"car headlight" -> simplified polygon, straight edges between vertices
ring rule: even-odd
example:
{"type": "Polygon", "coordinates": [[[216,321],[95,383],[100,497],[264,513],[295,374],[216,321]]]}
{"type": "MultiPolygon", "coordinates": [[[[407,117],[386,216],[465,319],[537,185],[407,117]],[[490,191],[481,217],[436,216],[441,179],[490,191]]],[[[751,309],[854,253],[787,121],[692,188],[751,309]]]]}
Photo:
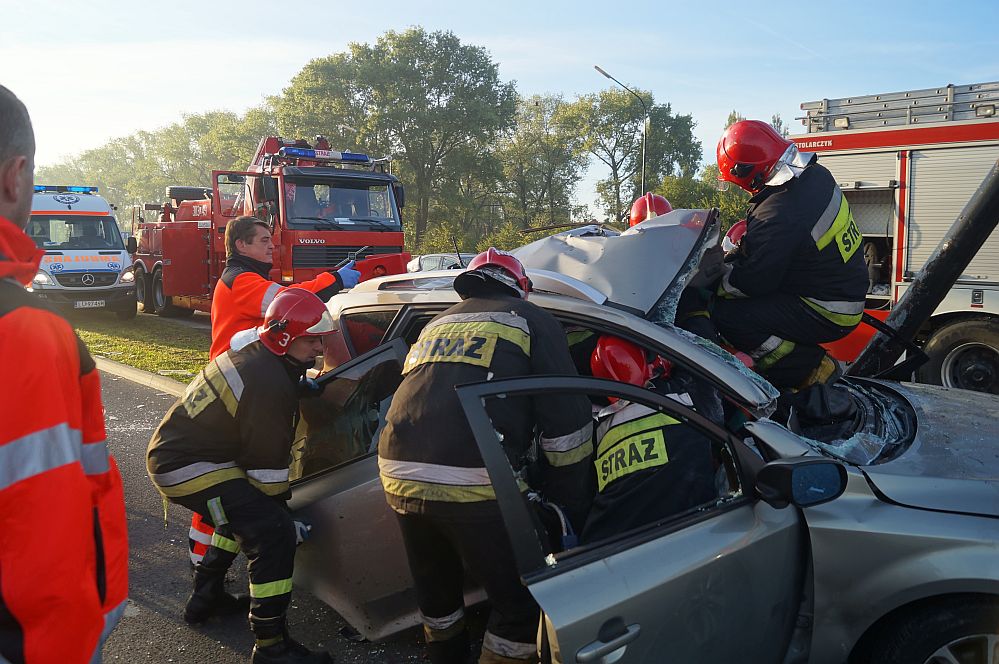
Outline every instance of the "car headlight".
{"type": "Polygon", "coordinates": [[[121,274],[120,281],[122,283],[131,283],[135,281],[135,276],[133,271],[129,270],[121,274]]]}
{"type": "Polygon", "coordinates": [[[31,282],[35,285],[50,285],[53,283],[51,278],[45,272],[39,271],[35,276],[31,282]]]}

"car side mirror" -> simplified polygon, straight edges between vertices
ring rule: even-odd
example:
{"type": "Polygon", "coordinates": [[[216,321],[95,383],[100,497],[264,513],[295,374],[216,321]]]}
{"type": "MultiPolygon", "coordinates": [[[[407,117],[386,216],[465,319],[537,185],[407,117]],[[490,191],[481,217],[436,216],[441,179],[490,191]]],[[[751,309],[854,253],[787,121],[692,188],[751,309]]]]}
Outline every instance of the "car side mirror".
{"type": "Polygon", "coordinates": [[[781,509],[791,504],[801,508],[819,505],[837,498],[845,491],[847,480],[846,470],[840,463],[826,459],[802,459],[778,460],[767,464],[760,469],[756,477],[756,490],[760,498],[776,509],[781,509]]]}
{"type": "Polygon", "coordinates": [[[392,183],[393,190],[396,201],[397,207],[401,210],[405,205],[405,190],[404,186],[400,183],[392,183]]]}
{"type": "Polygon", "coordinates": [[[262,200],[266,202],[276,202],[278,199],[278,186],[276,178],[269,176],[263,176],[261,179],[261,186],[262,200]]]}
{"type": "Polygon", "coordinates": [[[133,254],[137,252],[137,242],[135,236],[130,236],[126,241],[126,249],[129,254],[133,254]]]}

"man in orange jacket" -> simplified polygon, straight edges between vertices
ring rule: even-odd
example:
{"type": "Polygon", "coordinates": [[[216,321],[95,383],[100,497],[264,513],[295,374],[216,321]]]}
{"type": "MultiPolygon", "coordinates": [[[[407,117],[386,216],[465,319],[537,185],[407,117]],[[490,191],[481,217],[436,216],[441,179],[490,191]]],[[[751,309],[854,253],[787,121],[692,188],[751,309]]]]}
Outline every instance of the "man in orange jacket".
{"type": "Polygon", "coordinates": [[[0,363],[4,383],[10,387],[0,402],[0,661],[31,663],[99,663],[102,644],[124,611],[127,595],[127,535],[122,484],[115,460],[107,450],[98,371],[86,347],[66,321],[50,311],[25,288],[35,276],[43,253],[23,231],[29,219],[33,192],[34,137],[26,108],[8,89],[0,85],[0,363]]]}

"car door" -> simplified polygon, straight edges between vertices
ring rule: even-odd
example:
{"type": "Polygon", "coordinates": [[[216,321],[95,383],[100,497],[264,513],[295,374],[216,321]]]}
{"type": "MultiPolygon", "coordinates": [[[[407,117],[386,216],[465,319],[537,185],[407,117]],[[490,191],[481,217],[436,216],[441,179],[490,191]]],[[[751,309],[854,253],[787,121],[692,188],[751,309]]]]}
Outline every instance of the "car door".
{"type": "Polygon", "coordinates": [[[368,639],[381,638],[419,622],[409,569],[395,517],[387,505],[378,476],[376,446],[382,423],[394,392],[402,378],[400,370],[409,346],[398,338],[352,360],[318,378],[324,389],[320,396],[302,401],[302,419],[292,455],[291,474],[293,495],[289,505],[295,514],[313,523],[313,536],[297,550],[294,582],[316,595],[368,639]]]}
{"type": "MultiPolygon", "coordinates": [[[[513,546],[522,580],[544,611],[543,648],[546,661],[559,663],[594,662],[693,664],[707,662],[780,662],[788,645],[798,611],[804,579],[804,526],[796,509],[776,510],[753,498],[745,465],[753,452],[718,427],[674,399],[632,386],[593,378],[548,376],[500,380],[457,387],[458,394],[488,471],[513,546]],[[533,396],[546,393],[584,394],[597,404],[607,403],[607,397],[648,407],[673,419],[707,441],[718,461],[717,499],[628,529],[611,537],[587,543],[553,555],[546,551],[488,413],[490,400],[533,396]]],[[[666,452],[680,462],[669,442],[676,434],[666,433],[666,452]]],[[[594,460],[599,480],[601,463],[599,447],[594,460]]]]}

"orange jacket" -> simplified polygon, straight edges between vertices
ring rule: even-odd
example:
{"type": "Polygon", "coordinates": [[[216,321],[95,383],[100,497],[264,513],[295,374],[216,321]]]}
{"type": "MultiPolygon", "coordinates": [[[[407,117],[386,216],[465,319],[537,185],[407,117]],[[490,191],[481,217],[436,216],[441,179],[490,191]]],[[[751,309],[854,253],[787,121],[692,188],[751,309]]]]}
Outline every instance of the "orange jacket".
{"type": "MultiPolygon", "coordinates": [[[[227,259],[226,267],[215,287],[212,300],[211,320],[212,326],[212,342],[210,350],[210,360],[229,349],[232,336],[240,331],[260,326],[263,322],[267,308],[276,295],[286,288],[268,278],[269,264],[260,262],[238,254],[227,259]]],[[[323,272],[310,281],[293,285],[316,293],[324,302],[342,289],[342,281],[337,273],[323,272]]]]}
{"type": "Polygon", "coordinates": [[[127,537],[123,490],[117,464],[107,450],[99,377],[93,360],[66,320],[51,312],[21,286],[34,278],[42,253],[23,232],[6,219],[0,218],[0,364],[7,389],[0,399],[0,660],[31,663],[65,662],[86,664],[123,613],[127,596],[127,537]]]}

